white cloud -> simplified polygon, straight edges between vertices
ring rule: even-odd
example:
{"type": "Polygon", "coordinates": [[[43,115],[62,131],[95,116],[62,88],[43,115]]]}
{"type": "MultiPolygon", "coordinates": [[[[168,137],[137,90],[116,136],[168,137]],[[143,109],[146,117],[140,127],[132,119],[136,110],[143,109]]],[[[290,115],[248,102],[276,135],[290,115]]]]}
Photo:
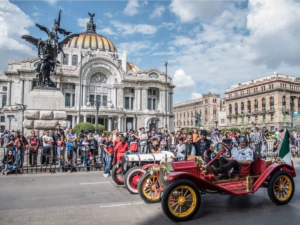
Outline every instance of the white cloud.
{"type": "Polygon", "coordinates": [[[202,94],[194,92],[191,93],[191,98],[193,99],[202,98],[202,94]]]}
{"type": "Polygon", "coordinates": [[[31,45],[22,39],[21,40],[21,36],[25,34],[29,34],[27,28],[34,25],[33,21],[31,21],[30,17],[24,13],[21,9],[7,0],[4,0],[0,2],[0,53],[1,51],[0,58],[0,71],[7,70],[9,61],[19,60],[23,58],[33,57],[37,53],[31,49],[31,45]]]}
{"type": "Polygon", "coordinates": [[[224,0],[214,1],[202,0],[194,1],[176,0],[172,0],[170,7],[171,12],[172,12],[180,18],[181,22],[190,22],[197,18],[206,19],[211,19],[218,15],[222,12],[222,5],[223,7],[222,1],[224,0]]]}
{"type": "Polygon", "coordinates": [[[88,18],[78,18],[77,21],[77,25],[83,28],[86,28],[86,26],[90,19],[88,18]]]}
{"type": "Polygon", "coordinates": [[[183,69],[178,69],[180,70],[176,70],[175,72],[173,81],[176,86],[175,92],[188,92],[194,89],[196,85],[196,84],[192,77],[187,75],[183,69]]]}
{"type": "Polygon", "coordinates": [[[151,45],[153,44],[149,41],[134,41],[132,42],[125,42],[118,44],[118,51],[121,52],[126,51],[128,55],[136,55],[140,53],[141,51],[150,50],[148,49],[153,49],[155,45],[151,45]]]}
{"type": "Polygon", "coordinates": [[[35,12],[31,14],[35,17],[37,17],[43,15],[39,12],[35,12]]]}
{"type": "Polygon", "coordinates": [[[105,15],[105,16],[109,18],[112,18],[113,16],[113,14],[109,12],[103,14],[105,15]]]}
{"type": "Polygon", "coordinates": [[[115,33],[111,28],[107,27],[105,28],[101,29],[97,32],[100,34],[109,35],[116,35],[116,31],[115,33]]]}
{"type": "Polygon", "coordinates": [[[138,33],[146,35],[146,34],[149,35],[154,34],[157,32],[157,28],[155,26],[146,24],[134,24],[124,23],[117,21],[112,21],[111,24],[115,27],[118,32],[119,33],[123,35],[132,35],[138,33]]]}
{"type": "Polygon", "coordinates": [[[44,0],[47,2],[51,5],[55,5],[56,4],[58,0],[44,0]]]}
{"type": "Polygon", "coordinates": [[[154,10],[149,16],[150,19],[160,18],[165,11],[165,6],[161,5],[156,5],[154,10]]]}
{"type": "Polygon", "coordinates": [[[140,2],[137,0],[129,0],[124,10],[124,14],[129,15],[127,16],[132,16],[136,15],[139,11],[139,7],[140,8],[145,5],[147,5],[147,1],[140,1],[140,2]]]}

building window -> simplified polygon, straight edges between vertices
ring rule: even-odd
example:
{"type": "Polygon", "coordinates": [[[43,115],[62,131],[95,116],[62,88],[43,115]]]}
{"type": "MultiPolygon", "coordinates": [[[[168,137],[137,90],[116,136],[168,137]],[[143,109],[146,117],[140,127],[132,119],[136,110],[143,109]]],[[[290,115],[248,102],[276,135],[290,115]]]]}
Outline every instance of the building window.
{"type": "Polygon", "coordinates": [[[2,88],[4,92],[7,91],[7,86],[3,86],[2,88]]]}
{"type": "Polygon", "coordinates": [[[248,113],[251,113],[251,102],[249,100],[247,104],[248,113]]]}
{"type": "Polygon", "coordinates": [[[155,89],[148,89],[148,110],[156,110],[158,102],[158,94],[159,92],[155,89]]]}
{"type": "Polygon", "coordinates": [[[153,99],[153,105],[152,109],[155,110],[156,110],[156,101],[155,100],[157,99],[153,99]]]}
{"type": "Polygon", "coordinates": [[[75,94],[72,94],[72,107],[76,106],[75,105],[75,94]]]}
{"type": "Polygon", "coordinates": [[[282,105],[285,109],[286,106],[286,103],[285,96],[283,96],[282,99],[282,105]]]}
{"type": "Polygon", "coordinates": [[[300,96],[298,99],[298,111],[300,111],[300,96]]]}
{"type": "Polygon", "coordinates": [[[264,115],[262,116],[263,122],[266,122],[266,116],[264,115]]]}
{"type": "Polygon", "coordinates": [[[257,125],[258,119],[258,118],[259,117],[255,116],[255,121],[257,125]]]}
{"type": "Polygon", "coordinates": [[[102,99],[102,104],[103,106],[107,106],[107,97],[108,96],[104,95],[102,97],[103,101],[102,99]]]}
{"type": "MultiPolygon", "coordinates": [[[[270,97],[270,109],[273,110],[274,110],[274,98],[272,97],[270,97]]],[[[300,98],[299,97],[299,99],[300,99],[300,98]]]]}
{"type": "Polygon", "coordinates": [[[244,102],[242,102],[241,105],[241,112],[243,115],[244,111],[244,102]]]}
{"type": "Polygon", "coordinates": [[[1,122],[5,122],[5,116],[1,116],[1,122]]]}
{"type": "Polygon", "coordinates": [[[130,106],[129,101],[129,97],[125,97],[125,109],[129,109],[129,104],[130,106]]]}
{"type": "Polygon", "coordinates": [[[134,102],[134,98],[132,97],[125,97],[125,109],[133,109],[134,102]]]}
{"type": "Polygon", "coordinates": [[[238,115],[238,105],[239,104],[235,103],[235,115],[238,115]]]}
{"type": "Polygon", "coordinates": [[[156,73],[153,72],[149,74],[149,78],[157,78],[155,79],[159,78],[159,75],[156,73]]]}
{"type": "Polygon", "coordinates": [[[75,66],[78,64],[78,56],[77,55],[73,55],[72,58],[72,65],[75,66]]]}
{"type": "Polygon", "coordinates": [[[271,121],[275,120],[274,119],[274,117],[272,113],[271,115],[271,121]]]}
{"type": "Polygon", "coordinates": [[[148,98],[148,110],[151,110],[152,100],[151,98],[148,98]]]}
{"type": "Polygon", "coordinates": [[[66,53],[63,58],[63,65],[68,65],[69,57],[68,53],[67,55],[66,53]]]}
{"type": "Polygon", "coordinates": [[[229,108],[229,115],[233,114],[232,113],[232,105],[230,103],[229,108]]]}
{"type": "Polygon", "coordinates": [[[65,96],[65,105],[66,107],[70,107],[71,105],[71,94],[70,93],[66,93],[65,96]]]}
{"type": "Polygon", "coordinates": [[[5,105],[6,107],[7,101],[7,95],[2,95],[2,109],[5,105]]]}
{"type": "Polygon", "coordinates": [[[95,97],[94,95],[90,95],[89,97],[89,101],[92,107],[93,105],[94,107],[95,103],[94,105],[95,97]]]}
{"type": "Polygon", "coordinates": [[[266,109],[266,101],[264,97],[262,100],[262,111],[265,111],[266,109]]]}
{"type": "Polygon", "coordinates": [[[255,100],[254,102],[255,112],[258,112],[258,100],[255,100]]]}

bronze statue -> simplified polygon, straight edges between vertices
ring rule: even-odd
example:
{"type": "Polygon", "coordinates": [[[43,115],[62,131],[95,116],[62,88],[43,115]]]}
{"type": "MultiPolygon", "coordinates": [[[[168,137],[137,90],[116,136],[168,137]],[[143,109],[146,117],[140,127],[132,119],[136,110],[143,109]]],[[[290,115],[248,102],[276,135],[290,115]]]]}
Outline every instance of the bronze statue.
{"type": "Polygon", "coordinates": [[[40,62],[38,64],[36,69],[38,72],[37,78],[38,76],[40,83],[40,87],[56,87],[56,85],[50,78],[50,73],[53,72],[56,74],[56,64],[61,64],[56,58],[61,51],[64,57],[63,45],[67,43],[71,38],[79,34],[74,34],[66,37],[60,42],[58,42],[59,36],[58,38],[57,32],[65,36],[71,33],[61,28],[60,27],[61,9],[59,12],[58,20],[54,19],[54,24],[52,30],[50,31],[45,27],[41,25],[37,24],[36,25],[39,29],[47,33],[48,37],[48,40],[43,40],[33,37],[29,35],[24,35],[21,37],[38,48],[38,57],[40,58],[40,62]]]}

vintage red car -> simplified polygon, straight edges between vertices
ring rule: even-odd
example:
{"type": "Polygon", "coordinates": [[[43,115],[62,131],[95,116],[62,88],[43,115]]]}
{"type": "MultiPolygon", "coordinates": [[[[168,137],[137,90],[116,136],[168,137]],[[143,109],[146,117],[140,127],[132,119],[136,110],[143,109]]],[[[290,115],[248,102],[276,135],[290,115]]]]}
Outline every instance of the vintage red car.
{"type": "MultiPolygon", "coordinates": [[[[161,202],[162,208],[166,216],[175,221],[185,221],[190,219],[196,214],[200,207],[201,201],[201,194],[208,193],[217,193],[231,195],[242,195],[256,192],[260,188],[267,188],[270,199],[276,204],[280,205],[287,204],[293,197],[295,187],[293,179],[296,175],[294,167],[283,163],[278,157],[275,161],[267,160],[257,157],[252,164],[242,165],[237,173],[227,180],[218,180],[218,177],[209,172],[209,165],[212,161],[207,164],[199,157],[195,157],[195,161],[183,161],[162,163],[160,167],[159,175],[156,181],[160,183],[155,186],[162,194],[161,202]]],[[[217,145],[222,145],[215,159],[226,151],[226,147],[221,144],[217,145]]],[[[142,189],[147,190],[147,187],[142,189]]]]}

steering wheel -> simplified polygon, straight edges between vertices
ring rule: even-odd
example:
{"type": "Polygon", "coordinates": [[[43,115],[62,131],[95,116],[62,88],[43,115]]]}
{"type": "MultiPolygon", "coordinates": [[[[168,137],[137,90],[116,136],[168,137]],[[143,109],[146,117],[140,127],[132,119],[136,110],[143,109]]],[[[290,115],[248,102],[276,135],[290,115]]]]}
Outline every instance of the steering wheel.
{"type": "Polygon", "coordinates": [[[226,158],[230,158],[232,156],[231,151],[232,147],[229,149],[226,145],[222,143],[218,143],[216,147],[214,152],[212,152],[210,157],[212,158],[210,159],[216,158],[214,157],[222,155],[226,158]],[[221,151],[224,150],[226,151],[222,153],[221,151]]]}

